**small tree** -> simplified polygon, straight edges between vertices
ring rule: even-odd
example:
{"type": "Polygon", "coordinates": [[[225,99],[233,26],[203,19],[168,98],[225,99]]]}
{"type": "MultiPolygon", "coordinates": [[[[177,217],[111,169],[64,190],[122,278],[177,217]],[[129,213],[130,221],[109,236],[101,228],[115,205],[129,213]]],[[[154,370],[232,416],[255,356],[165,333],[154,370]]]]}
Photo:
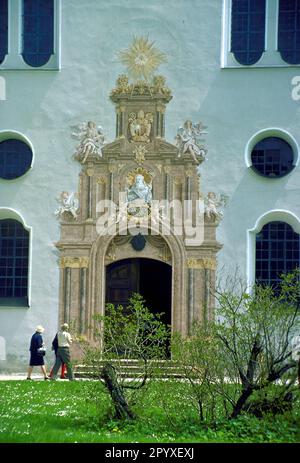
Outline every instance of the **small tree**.
{"type": "Polygon", "coordinates": [[[119,306],[117,307],[112,304],[107,304],[105,316],[95,315],[94,320],[94,345],[85,344],[85,363],[92,366],[95,374],[100,380],[104,380],[105,385],[111,397],[114,406],[116,419],[133,419],[134,416],[127,391],[136,391],[146,385],[153,376],[154,370],[158,368],[160,364],[155,361],[159,359],[166,359],[167,353],[167,345],[169,337],[169,329],[160,319],[160,314],[153,314],[145,306],[142,298],[139,294],[135,294],[130,298],[128,307],[119,306]],[[124,366],[129,369],[133,360],[137,372],[130,378],[124,376],[124,366]]]}
{"type": "Polygon", "coordinates": [[[208,323],[205,325],[198,323],[194,323],[191,334],[188,338],[182,336],[178,334],[174,335],[172,341],[172,352],[173,360],[178,363],[182,376],[186,378],[190,386],[187,390],[186,400],[194,405],[198,413],[200,422],[215,420],[217,415],[216,404],[216,395],[215,386],[222,375],[218,370],[218,364],[217,360],[218,351],[218,347],[215,341],[215,331],[214,323],[208,323]]]}
{"type": "Polygon", "coordinates": [[[294,386],[296,375],[295,362],[292,358],[291,343],[291,338],[294,332],[300,328],[299,295],[299,270],[287,275],[283,275],[279,288],[275,289],[269,286],[256,285],[251,294],[247,293],[237,278],[227,282],[227,288],[216,290],[215,295],[219,305],[218,313],[223,322],[218,325],[216,335],[220,343],[220,354],[226,361],[228,378],[234,380],[238,379],[239,389],[239,395],[233,406],[232,417],[236,417],[243,410],[247,410],[247,401],[255,391],[261,391],[280,381],[281,387],[284,392],[283,397],[287,397],[287,392],[294,386]]]}
{"type": "Polygon", "coordinates": [[[188,339],[178,338],[176,351],[190,384],[193,397],[198,405],[200,418],[204,418],[204,410],[210,419],[214,419],[217,396],[223,405],[226,415],[235,418],[243,411],[247,412],[256,410],[260,402],[265,411],[276,412],[284,409],[284,403],[292,400],[297,373],[296,362],[292,359],[291,338],[300,328],[300,319],[299,302],[300,298],[299,271],[283,276],[280,288],[273,289],[269,286],[255,286],[250,294],[246,290],[246,286],[237,274],[225,281],[225,285],[219,285],[214,293],[219,306],[216,309],[217,321],[205,326],[195,325],[192,338],[188,339]],[[269,390],[276,391],[271,401],[269,390]],[[264,396],[263,402],[257,395],[263,392],[264,396]],[[279,402],[283,403],[281,408],[279,402]]]}

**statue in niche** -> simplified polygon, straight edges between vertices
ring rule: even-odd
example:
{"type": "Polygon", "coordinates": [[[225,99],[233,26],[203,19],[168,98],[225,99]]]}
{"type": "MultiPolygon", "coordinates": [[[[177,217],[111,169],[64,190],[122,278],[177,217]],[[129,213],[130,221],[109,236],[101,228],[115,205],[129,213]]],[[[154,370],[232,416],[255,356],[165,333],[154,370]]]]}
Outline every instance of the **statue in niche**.
{"type": "Polygon", "coordinates": [[[74,158],[81,162],[83,165],[87,160],[89,156],[102,157],[102,148],[105,144],[103,130],[101,126],[97,127],[95,123],[91,121],[81,124],[76,127],[77,131],[73,132],[72,136],[80,140],[80,143],[76,150],[74,154],[74,158]]]}
{"type": "Polygon", "coordinates": [[[178,158],[187,153],[189,153],[192,157],[198,164],[202,163],[205,159],[207,152],[206,148],[200,143],[204,141],[199,138],[205,133],[206,127],[200,122],[195,124],[190,120],[186,120],[183,127],[179,127],[177,134],[175,138],[176,142],[176,145],[179,149],[178,158]]]}
{"type": "Polygon", "coordinates": [[[133,112],[130,113],[128,121],[129,123],[129,130],[131,139],[130,142],[143,142],[150,143],[150,137],[151,129],[153,121],[153,116],[150,112],[145,114],[143,110],[140,110],[137,114],[133,112]]]}
{"type": "Polygon", "coordinates": [[[204,212],[206,217],[211,221],[220,221],[223,217],[223,212],[219,210],[217,210],[221,207],[225,207],[227,204],[228,200],[227,196],[223,195],[218,195],[214,192],[209,192],[205,198],[204,199],[204,206],[205,204],[204,212]]]}
{"type": "Polygon", "coordinates": [[[63,218],[66,214],[70,215],[72,218],[76,220],[78,216],[79,202],[77,193],[69,193],[65,191],[63,191],[60,196],[57,200],[60,204],[59,208],[55,211],[55,215],[59,218],[63,218]]]}
{"type": "Polygon", "coordinates": [[[152,200],[152,189],[151,184],[147,184],[143,175],[141,174],[137,174],[134,182],[132,186],[127,189],[127,195],[128,213],[135,216],[139,217],[143,217],[148,214],[150,204],[152,200]],[[129,203],[133,203],[132,205],[129,203]]]}

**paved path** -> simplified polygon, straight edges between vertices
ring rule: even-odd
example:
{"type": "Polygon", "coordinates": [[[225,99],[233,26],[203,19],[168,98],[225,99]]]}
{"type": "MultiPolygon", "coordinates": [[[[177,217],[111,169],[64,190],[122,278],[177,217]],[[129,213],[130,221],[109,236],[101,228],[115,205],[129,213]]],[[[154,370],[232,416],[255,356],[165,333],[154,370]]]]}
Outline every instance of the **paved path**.
{"type": "MultiPolygon", "coordinates": [[[[25,373],[18,373],[4,374],[0,373],[0,381],[15,380],[26,380],[27,376],[27,374],[25,373]]],[[[44,380],[43,376],[40,374],[32,374],[31,378],[34,380],[38,381],[39,380],[44,380]]],[[[60,380],[60,378],[58,378],[56,379],[60,380]]]]}

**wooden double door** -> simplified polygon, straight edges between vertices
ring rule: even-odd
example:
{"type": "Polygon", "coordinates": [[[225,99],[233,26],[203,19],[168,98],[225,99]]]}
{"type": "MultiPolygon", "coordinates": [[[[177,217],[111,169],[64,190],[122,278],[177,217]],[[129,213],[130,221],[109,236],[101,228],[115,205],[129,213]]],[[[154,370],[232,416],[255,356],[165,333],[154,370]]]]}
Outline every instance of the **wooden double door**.
{"type": "Polygon", "coordinates": [[[125,259],[108,265],[106,272],[106,302],[126,306],[131,295],[136,292],[142,295],[146,302],[146,306],[154,313],[164,313],[162,320],[167,324],[171,324],[171,303],[172,281],[172,267],[162,262],[151,259],[143,258],[135,258],[131,259],[125,259]]]}

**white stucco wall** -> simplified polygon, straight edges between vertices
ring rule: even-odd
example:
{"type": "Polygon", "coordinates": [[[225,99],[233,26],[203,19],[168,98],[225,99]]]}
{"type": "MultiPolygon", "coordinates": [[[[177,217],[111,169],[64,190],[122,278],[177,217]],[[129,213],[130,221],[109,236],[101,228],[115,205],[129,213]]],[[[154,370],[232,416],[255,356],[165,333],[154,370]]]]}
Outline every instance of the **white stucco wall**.
{"type": "Polygon", "coordinates": [[[167,77],[167,85],[172,89],[173,99],[168,106],[166,116],[166,140],[173,142],[178,127],[188,118],[196,122],[200,120],[209,127],[206,142],[209,152],[208,159],[201,167],[201,183],[204,193],[213,190],[229,196],[229,203],[218,231],[218,239],[225,245],[219,255],[219,264],[229,269],[238,263],[246,277],[247,265],[247,231],[254,227],[259,217],[273,209],[287,210],[300,218],[300,166],[281,179],[268,180],[258,176],[246,165],[245,152],[247,143],[256,132],[273,127],[281,128],[292,136],[300,145],[300,102],[292,99],[292,78],[300,73],[300,67],[294,67],[221,69],[222,0],[109,0],[62,0],[61,5],[61,67],[60,71],[24,70],[0,70],[0,76],[6,79],[6,100],[0,100],[0,131],[15,130],[28,137],[34,148],[34,166],[24,177],[11,181],[0,180],[0,207],[15,208],[32,230],[31,308],[0,308],[0,336],[5,337],[7,353],[27,356],[30,337],[36,325],[41,323],[46,329],[44,337],[49,345],[57,327],[59,274],[56,248],[52,245],[59,239],[59,225],[53,214],[57,206],[56,198],[62,190],[77,191],[79,165],[71,159],[76,142],[71,136],[71,126],[90,119],[103,126],[108,141],[113,141],[115,132],[115,113],[108,96],[118,75],[125,72],[116,55],[119,50],[128,47],[134,35],[148,35],[168,57],[168,63],[162,65],[159,72],[167,77]]]}

